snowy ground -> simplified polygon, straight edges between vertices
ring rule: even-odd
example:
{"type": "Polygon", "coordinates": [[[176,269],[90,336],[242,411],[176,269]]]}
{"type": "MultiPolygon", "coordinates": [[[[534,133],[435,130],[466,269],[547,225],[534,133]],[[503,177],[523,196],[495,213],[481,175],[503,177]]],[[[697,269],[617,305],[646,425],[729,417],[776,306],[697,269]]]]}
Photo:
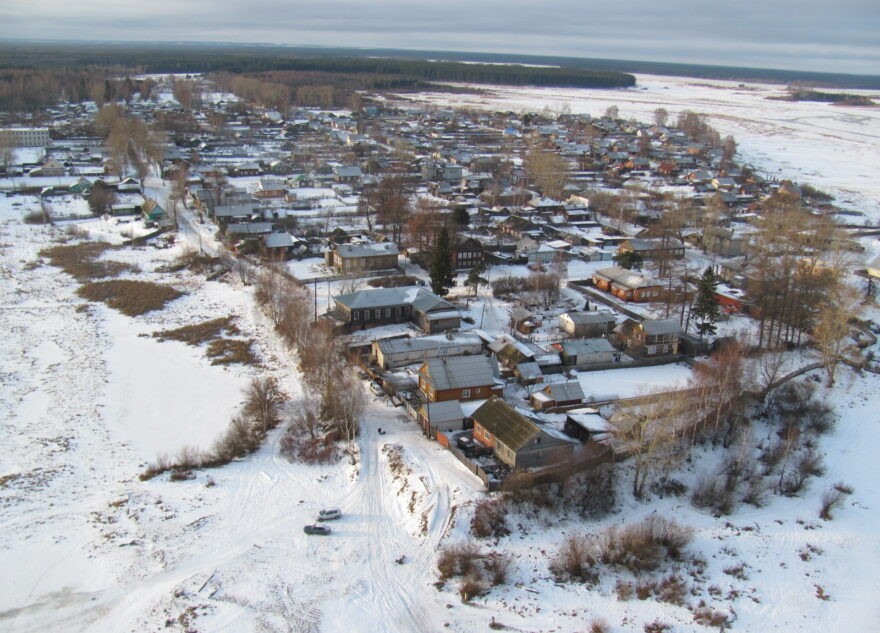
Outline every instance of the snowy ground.
{"type": "MultiPolygon", "coordinates": [[[[880,108],[839,106],[824,103],[775,101],[767,98],[786,94],[786,86],[644,75],[637,75],[637,87],[614,90],[561,89],[557,88],[476,87],[487,92],[461,94],[433,93],[414,95],[411,99],[436,105],[452,105],[501,111],[541,111],[546,107],[554,114],[568,107],[573,112],[601,116],[609,106],[618,105],[620,117],[653,122],[653,112],[660,106],[668,110],[671,122],[683,111],[688,110],[707,115],[709,123],[723,135],[732,134],[736,139],[741,160],[757,167],[768,176],[791,179],[810,184],[835,195],[839,204],[868,213],[872,223],[880,218],[880,160],[876,147],[880,132],[880,108]]],[[[880,97],[878,91],[853,91],[876,99],[880,97]]]]}

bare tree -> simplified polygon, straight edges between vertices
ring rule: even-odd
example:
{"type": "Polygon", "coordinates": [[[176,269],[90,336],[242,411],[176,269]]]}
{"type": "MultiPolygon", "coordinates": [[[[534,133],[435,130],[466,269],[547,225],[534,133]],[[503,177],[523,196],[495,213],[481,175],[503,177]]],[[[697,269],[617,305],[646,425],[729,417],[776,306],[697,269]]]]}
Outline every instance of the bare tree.
{"type": "Polygon", "coordinates": [[[562,199],[564,188],[568,181],[569,175],[569,165],[562,156],[554,152],[543,149],[538,146],[534,146],[523,156],[523,165],[529,177],[535,184],[543,195],[555,199],[562,199]]]}
{"type": "Polygon", "coordinates": [[[856,290],[840,282],[819,310],[815,325],[812,332],[814,341],[821,355],[821,360],[826,372],[828,387],[833,386],[838,365],[844,359],[852,329],[850,319],[857,318],[860,307],[856,290]]]}
{"type": "Polygon", "coordinates": [[[643,498],[648,479],[654,473],[668,471],[683,458],[681,435],[691,414],[691,404],[686,392],[655,392],[647,394],[618,408],[612,419],[618,430],[618,438],[624,451],[633,459],[634,469],[632,491],[635,498],[643,498]]]}
{"type": "Polygon", "coordinates": [[[656,125],[661,127],[665,126],[668,120],[669,113],[666,109],[661,107],[654,110],[654,118],[656,125]]]}

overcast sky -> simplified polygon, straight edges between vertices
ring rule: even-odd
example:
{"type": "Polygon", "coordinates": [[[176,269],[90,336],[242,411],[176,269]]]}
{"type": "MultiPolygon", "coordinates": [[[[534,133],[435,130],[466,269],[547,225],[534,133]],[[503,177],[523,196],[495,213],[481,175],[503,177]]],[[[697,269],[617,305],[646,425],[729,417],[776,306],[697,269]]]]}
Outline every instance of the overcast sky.
{"type": "Polygon", "coordinates": [[[73,4],[63,0],[24,0],[0,5],[0,37],[91,40],[210,41],[523,53],[763,67],[880,75],[880,0],[602,0],[534,0],[527,2],[519,0],[316,0],[305,2],[298,0],[81,0],[73,4]]]}

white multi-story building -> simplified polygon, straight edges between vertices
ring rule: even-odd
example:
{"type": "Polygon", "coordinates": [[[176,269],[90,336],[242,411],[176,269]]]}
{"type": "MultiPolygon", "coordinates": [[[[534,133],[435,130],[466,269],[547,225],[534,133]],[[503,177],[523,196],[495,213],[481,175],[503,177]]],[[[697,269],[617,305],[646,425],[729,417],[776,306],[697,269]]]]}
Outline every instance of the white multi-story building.
{"type": "Polygon", "coordinates": [[[50,143],[49,128],[17,128],[0,128],[0,141],[5,145],[10,145],[14,147],[45,147],[50,143]]]}

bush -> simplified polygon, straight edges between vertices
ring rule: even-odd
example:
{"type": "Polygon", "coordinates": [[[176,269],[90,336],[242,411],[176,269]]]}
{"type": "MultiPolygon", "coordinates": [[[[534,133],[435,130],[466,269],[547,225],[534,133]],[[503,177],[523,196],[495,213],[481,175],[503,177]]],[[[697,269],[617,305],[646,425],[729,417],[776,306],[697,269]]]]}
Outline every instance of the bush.
{"type": "Polygon", "coordinates": [[[742,501],[758,508],[763,506],[769,486],[765,480],[756,475],[750,479],[742,498],[742,501]]]}
{"type": "Polygon", "coordinates": [[[459,592],[462,602],[467,603],[474,598],[479,596],[485,591],[485,587],[479,579],[470,578],[463,581],[459,588],[459,592]]]}
{"type": "Polygon", "coordinates": [[[513,563],[513,559],[509,554],[494,552],[483,559],[483,568],[487,575],[492,586],[498,586],[506,583],[513,563]]]}
{"type": "Polygon", "coordinates": [[[152,336],[162,341],[171,340],[181,341],[189,345],[196,346],[208,341],[218,338],[224,333],[228,335],[236,335],[240,333],[239,328],[233,323],[234,317],[227,316],[173,329],[156,332],[152,336]]]}
{"type": "Polygon", "coordinates": [[[711,626],[721,628],[726,628],[730,620],[728,615],[704,605],[697,607],[694,611],[693,619],[696,623],[705,626],[711,626]]]}
{"type": "Polygon", "coordinates": [[[311,464],[327,464],[334,463],[338,458],[336,446],[334,442],[323,439],[310,437],[295,426],[290,426],[280,441],[280,454],[290,461],[311,464]]]}
{"type": "Polygon", "coordinates": [[[687,584],[679,575],[673,573],[663,578],[657,585],[655,591],[659,601],[680,606],[684,604],[684,599],[688,589],[687,584]]]}
{"type": "Polygon", "coordinates": [[[253,341],[245,339],[215,339],[210,342],[206,351],[206,355],[211,359],[211,365],[226,365],[235,363],[254,366],[260,364],[252,349],[253,341]]]}
{"type": "Polygon", "coordinates": [[[550,571],[558,581],[576,581],[594,583],[598,580],[598,575],[595,569],[596,561],[591,544],[584,535],[571,535],[563,542],[549,566],[550,571]]]}
{"type": "Polygon", "coordinates": [[[665,623],[658,621],[660,620],[655,620],[652,622],[644,625],[644,629],[643,629],[645,633],[664,633],[672,629],[672,625],[665,623]]]}
{"type": "Polygon", "coordinates": [[[633,583],[618,579],[615,585],[615,590],[619,600],[624,601],[628,601],[632,599],[635,593],[635,588],[633,583]]]}
{"type": "Polygon", "coordinates": [[[683,550],[693,539],[693,531],[689,528],[680,525],[674,521],[657,516],[651,515],[641,522],[619,529],[613,526],[607,530],[600,542],[599,549],[599,561],[609,565],[623,567],[633,572],[650,571],[657,569],[665,559],[680,560],[683,550]]]}
{"type": "Polygon", "coordinates": [[[842,504],[845,496],[852,493],[852,488],[841,483],[838,483],[830,489],[825,492],[822,499],[822,503],[819,515],[823,520],[832,520],[832,510],[839,508],[842,504]]]}
{"type": "Polygon", "coordinates": [[[697,482],[692,491],[691,498],[693,505],[700,508],[710,508],[715,516],[721,516],[729,514],[734,509],[734,500],[732,492],[728,488],[728,480],[717,473],[712,474],[704,474],[697,482]]]}
{"type": "Polygon", "coordinates": [[[610,633],[610,626],[606,620],[597,617],[592,619],[590,623],[589,630],[588,628],[589,633],[610,633]]]}
{"type": "Polygon", "coordinates": [[[48,224],[48,218],[46,214],[42,211],[35,211],[37,210],[26,213],[23,217],[23,223],[33,225],[48,224]]]}
{"type": "Polygon", "coordinates": [[[99,301],[129,316],[135,316],[163,308],[165,304],[183,295],[183,293],[169,286],[157,283],[133,280],[116,280],[88,283],[78,289],[77,294],[90,301],[99,301]]]}
{"type": "Polygon", "coordinates": [[[471,532],[476,538],[498,537],[502,537],[510,534],[510,530],[506,522],[506,515],[508,510],[503,499],[488,500],[488,499],[480,502],[476,505],[471,523],[471,532]]]}
{"type": "Polygon", "coordinates": [[[440,578],[444,580],[457,576],[466,576],[478,573],[479,569],[477,565],[477,561],[482,555],[478,547],[471,543],[461,543],[448,546],[442,549],[438,556],[437,566],[440,574],[440,578]]]}

